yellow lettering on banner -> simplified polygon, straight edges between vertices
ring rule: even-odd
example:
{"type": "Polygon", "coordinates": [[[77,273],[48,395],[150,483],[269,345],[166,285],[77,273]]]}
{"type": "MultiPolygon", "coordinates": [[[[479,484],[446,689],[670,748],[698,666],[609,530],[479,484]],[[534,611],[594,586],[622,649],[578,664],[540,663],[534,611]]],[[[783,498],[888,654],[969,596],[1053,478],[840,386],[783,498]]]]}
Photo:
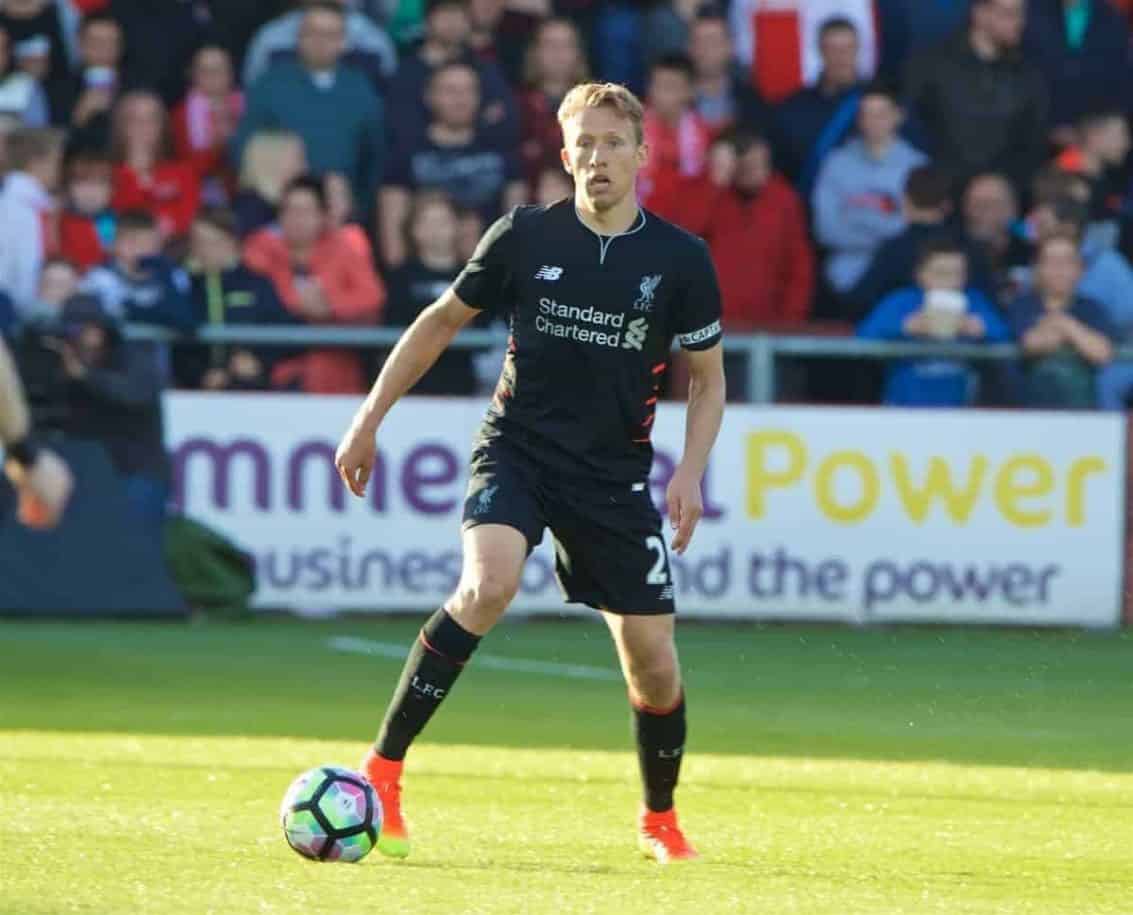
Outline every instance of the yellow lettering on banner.
{"type": "Polygon", "coordinates": [[[1076,459],[1071,465],[1067,475],[1067,500],[1066,509],[1068,526],[1075,527],[1082,527],[1085,522],[1085,496],[1086,478],[1090,475],[1104,472],[1108,469],[1106,463],[1102,458],[1094,456],[1076,459]]]}
{"type": "Polygon", "coordinates": [[[857,451],[838,451],[830,454],[818,466],[815,477],[815,496],[821,511],[833,521],[844,524],[852,524],[864,520],[876,507],[880,494],[880,482],[876,468],[864,453],[857,451]],[[854,503],[842,505],[836,500],[834,489],[835,475],[843,468],[856,472],[861,480],[861,494],[854,503]]]}
{"type": "Polygon", "coordinates": [[[786,487],[801,480],[807,459],[806,447],[800,436],[785,430],[768,430],[750,434],[747,439],[747,514],[753,518],[766,517],[766,492],[771,489],[786,487]],[[769,453],[776,450],[786,451],[787,463],[784,469],[771,469],[768,465],[769,453]]]}
{"type": "Polygon", "coordinates": [[[1050,463],[1037,454],[1027,453],[1014,456],[1004,463],[997,473],[994,485],[994,496],[997,506],[1007,521],[1021,527],[1041,527],[1050,523],[1053,513],[1050,507],[1027,509],[1020,505],[1021,501],[1050,495],[1054,491],[1055,475],[1050,463]]]}
{"type": "Polygon", "coordinates": [[[975,507],[989,463],[986,457],[978,455],[969,461],[967,477],[960,490],[954,488],[950,463],[940,456],[932,457],[922,485],[918,487],[911,479],[908,459],[902,454],[894,451],[890,456],[890,466],[899,497],[910,519],[916,523],[923,523],[929,512],[932,502],[939,497],[944,503],[946,512],[956,524],[965,524],[975,507]]]}

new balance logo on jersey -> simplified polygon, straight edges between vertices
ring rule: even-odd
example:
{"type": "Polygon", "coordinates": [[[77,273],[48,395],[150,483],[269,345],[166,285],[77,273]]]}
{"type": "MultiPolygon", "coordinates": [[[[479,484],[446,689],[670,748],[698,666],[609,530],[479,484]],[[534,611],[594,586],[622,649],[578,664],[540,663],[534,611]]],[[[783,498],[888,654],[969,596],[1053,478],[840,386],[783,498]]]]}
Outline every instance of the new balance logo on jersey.
{"type": "Polygon", "coordinates": [[[554,266],[550,266],[544,265],[539,268],[534,277],[536,279],[552,282],[559,280],[564,272],[562,267],[554,266]]]}
{"type": "Polygon", "coordinates": [[[641,351],[645,342],[648,331],[648,322],[643,318],[636,318],[630,322],[626,329],[625,336],[622,344],[623,348],[641,351]]]}

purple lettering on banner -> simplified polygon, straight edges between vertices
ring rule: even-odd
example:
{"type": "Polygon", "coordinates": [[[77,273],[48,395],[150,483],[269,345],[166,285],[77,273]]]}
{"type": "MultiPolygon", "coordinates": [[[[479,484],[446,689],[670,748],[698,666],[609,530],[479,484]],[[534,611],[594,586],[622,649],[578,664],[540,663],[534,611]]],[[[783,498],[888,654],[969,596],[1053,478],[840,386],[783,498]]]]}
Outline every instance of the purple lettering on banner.
{"type": "Polygon", "coordinates": [[[294,449],[290,455],[287,474],[288,504],[293,510],[302,511],[305,507],[304,502],[303,471],[308,458],[315,456],[321,458],[326,468],[328,485],[327,496],[328,505],[337,513],[345,510],[345,486],[339,476],[334,462],[335,450],[330,444],[320,441],[308,441],[294,449]]]}
{"type": "Polygon", "coordinates": [[[308,567],[315,577],[306,586],[312,590],[317,591],[325,590],[333,583],[334,576],[331,568],[332,554],[330,550],[323,548],[312,550],[308,555],[308,567]]]}
{"type": "Polygon", "coordinates": [[[302,569],[302,558],[293,551],[288,554],[289,560],[289,569],[285,575],[279,573],[277,569],[277,562],[284,558],[282,553],[272,549],[257,560],[257,578],[263,577],[274,588],[283,590],[290,589],[296,586],[302,569]]]}
{"type": "Polygon", "coordinates": [[[352,539],[348,536],[339,537],[339,570],[340,582],[348,591],[355,587],[351,577],[352,553],[352,539]]]}
{"type": "Polygon", "coordinates": [[[1003,578],[1003,591],[1005,599],[1014,606],[1025,606],[1033,601],[1032,589],[1036,583],[1036,577],[1030,567],[1020,563],[1011,563],[1005,567],[1003,578]]]}
{"type": "Polygon", "coordinates": [[[791,590],[789,586],[791,577],[795,579],[794,593],[802,597],[808,596],[810,589],[810,584],[807,567],[803,560],[792,556],[783,548],[778,548],[773,555],[775,581],[774,594],[778,597],[791,590]]]}
{"type": "Polygon", "coordinates": [[[825,601],[838,601],[844,599],[844,586],[849,576],[849,568],[845,562],[835,559],[823,561],[818,567],[815,576],[815,583],[819,596],[825,601]]]}
{"type": "Polygon", "coordinates": [[[434,500],[427,498],[426,487],[451,485],[458,477],[459,464],[455,455],[444,444],[430,443],[415,448],[410,452],[403,465],[400,479],[403,494],[409,504],[415,511],[425,514],[443,514],[451,511],[457,504],[457,498],[434,500]],[[440,471],[427,472],[423,466],[432,458],[441,461],[440,471]]]}
{"type": "Polygon", "coordinates": [[[254,503],[258,509],[266,511],[270,508],[270,480],[271,462],[267,451],[258,443],[250,439],[237,439],[225,447],[203,438],[196,437],[185,440],[174,452],[172,460],[173,468],[175,502],[179,509],[185,507],[187,488],[188,462],[193,455],[200,454],[208,458],[212,468],[212,500],[215,506],[226,510],[230,505],[231,465],[236,456],[244,456],[251,462],[253,474],[253,493],[254,503]]]}
{"type": "Polygon", "coordinates": [[[381,581],[373,585],[384,589],[390,587],[394,576],[393,562],[391,558],[386,552],[379,550],[372,550],[363,555],[359,563],[358,588],[363,589],[370,587],[370,564],[377,564],[381,570],[381,581]]]}
{"type": "Polygon", "coordinates": [[[892,561],[880,560],[870,564],[865,573],[863,602],[866,610],[872,610],[876,604],[890,601],[896,596],[900,588],[901,580],[900,570],[892,561]]]}
{"type": "Polygon", "coordinates": [[[402,587],[414,594],[427,590],[427,585],[421,581],[421,576],[429,570],[430,563],[426,554],[419,551],[412,551],[402,557],[399,570],[399,577],[402,587]]]}
{"type": "Polygon", "coordinates": [[[905,589],[914,600],[920,603],[931,601],[935,598],[939,589],[939,577],[937,569],[930,563],[921,561],[915,563],[909,568],[904,585],[905,589]]]}
{"type": "Polygon", "coordinates": [[[697,565],[694,578],[696,590],[700,596],[711,598],[719,598],[727,592],[731,581],[731,550],[725,545],[716,556],[710,556],[700,561],[697,565]]]}
{"type": "Polygon", "coordinates": [[[385,513],[387,502],[387,462],[383,453],[378,450],[368,487],[371,507],[376,511],[385,513]]]}
{"type": "Polygon", "coordinates": [[[748,576],[748,589],[750,593],[759,598],[768,598],[776,596],[773,592],[761,582],[761,573],[766,569],[767,564],[763,555],[759,553],[754,553],[750,556],[748,576]]]}

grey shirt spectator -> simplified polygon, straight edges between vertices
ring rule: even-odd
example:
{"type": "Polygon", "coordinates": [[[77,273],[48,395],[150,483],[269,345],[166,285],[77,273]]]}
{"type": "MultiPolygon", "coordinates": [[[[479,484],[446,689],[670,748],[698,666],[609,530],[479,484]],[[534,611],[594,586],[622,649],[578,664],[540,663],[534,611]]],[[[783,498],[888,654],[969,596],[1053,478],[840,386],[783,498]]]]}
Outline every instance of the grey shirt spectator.
{"type": "MultiPolygon", "coordinates": [[[[361,68],[378,88],[385,86],[395,73],[398,61],[396,48],[391,38],[381,27],[364,13],[354,10],[344,10],[345,22],[345,42],[343,62],[361,68]]],[[[299,39],[304,10],[296,10],[271,21],[262,27],[253,38],[245,57],[243,72],[244,86],[249,87],[267,72],[272,63],[282,59],[294,59],[298,54],[299,39]]]]}

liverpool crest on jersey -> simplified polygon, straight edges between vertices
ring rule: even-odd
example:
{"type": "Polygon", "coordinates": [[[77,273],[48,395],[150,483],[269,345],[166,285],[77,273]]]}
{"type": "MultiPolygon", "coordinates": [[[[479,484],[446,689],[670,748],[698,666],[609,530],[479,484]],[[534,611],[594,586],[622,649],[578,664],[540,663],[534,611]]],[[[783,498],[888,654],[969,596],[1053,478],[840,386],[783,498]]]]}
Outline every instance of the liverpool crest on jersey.
{"type": "Polygon", "coordinates": [[[643,276],[639,286],[639,296],[634,303],[634,309],[647,312],[651,311],[655,303],[654,299],[656,291],[662,280],[662,275],[658,274],[659,275],[643,276]]]}

